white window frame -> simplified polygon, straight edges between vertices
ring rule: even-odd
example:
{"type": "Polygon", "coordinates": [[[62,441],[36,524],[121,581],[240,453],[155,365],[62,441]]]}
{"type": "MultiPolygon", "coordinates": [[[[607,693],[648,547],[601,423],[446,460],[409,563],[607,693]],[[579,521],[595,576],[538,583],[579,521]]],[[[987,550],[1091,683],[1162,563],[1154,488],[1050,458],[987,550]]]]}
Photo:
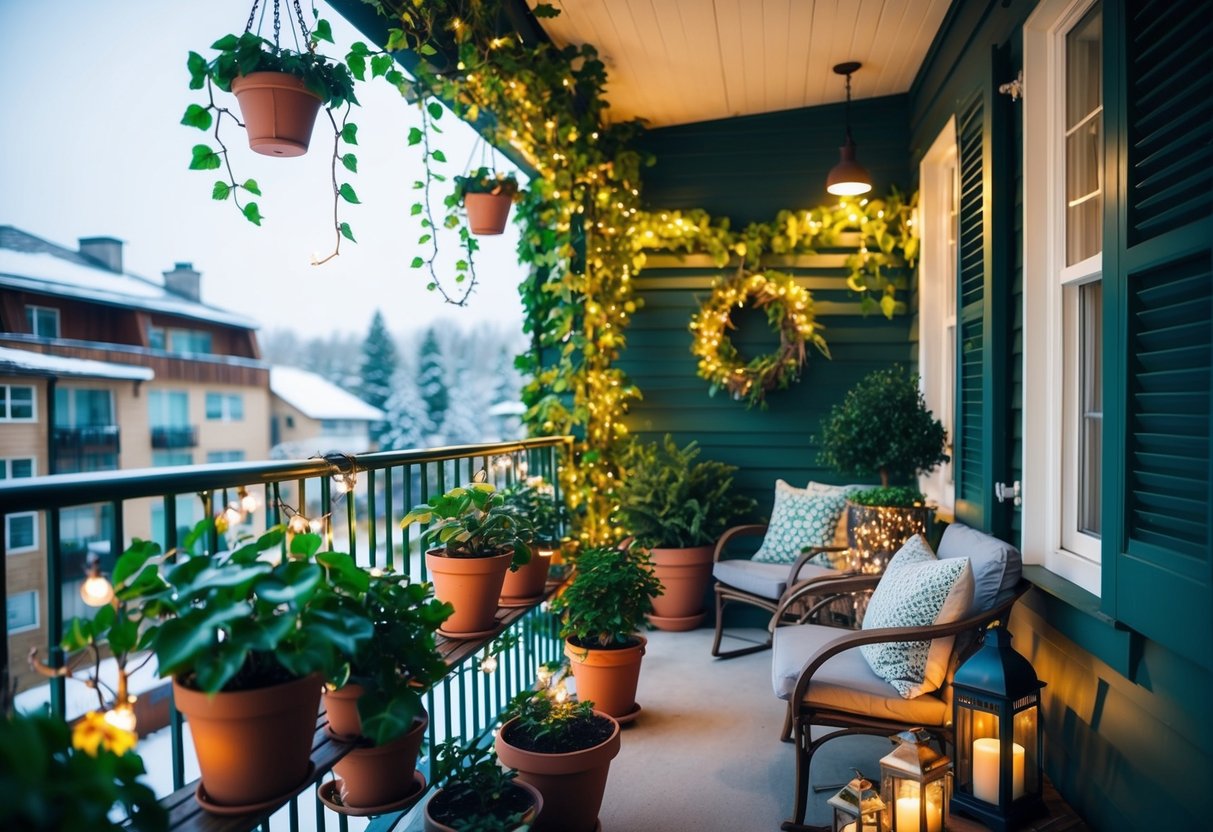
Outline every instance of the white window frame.
{"type": "MultiPolygon", "coordinates": [[[[958,148],[956,122],[953,116],[939,134],[921,161],[919,171],[920,191],[919,214],[922,244],[919,266],[919,370],[923,395],[928,407],[947,431],[948,456],[953,455],[956,375],[956,291],[957,269],[955,255],[956,232],[955,199],[958,171],[958,148]]],[[[953,462],[949,460],[919,479],[919,488],[948,516],[954,509],[955,491],[953,462]]]]}
{"type": "Polygon", "coordinates": [[[0,414],[0,422],[15,423],[35,423],[38,419],[37,396],[35,387],[30,385],[4,384],[0,385],[5,389],[4,410],[0,414]],[[12,393],[13,389],[26,389],[30,390],[31,414],[29,418],[11,417],[12,403],[12,393]]]}
{"type": "Polygon", "coordinates": [[[244,422],[244,408],[243,395],[239,393],[231,393],[207,391],[204,401],[204,410],[207,421],[220,422],[244,422]],[[217,416],[211,416],[210,404],[213,397],[217,397],[219,405],[219,412],[217,416]],[[234,409],[233,405],[238,401],[240,413],[239,417],[233,415],[234,409]]]}
{"type": "Polygon", "coordinates": [[[37,459],[34,457],[4,457],[0,459],[0,467],[3,471],[4,476],[0,479],[6,481],[25,478],[23,477],[18,477],[13,474],[13,463],[18,462],[28,462],[30,465],[30,477],[37,477],[37,459]]]}
{"type": "Polygon", "coordinates": [[[18,512],[5,515],[5,550],[8,555],[13,555],[36,551],[39,549],[39,535],[38,512],[18,512]],[[16,518],[32,518],[32,545],[14,548],[11,544],[11,523],[16,518]]]}
{"type": "Polygon", "coordinates": [[[28,590],[19,592],[11,593],[5,601],[9,604],[8,609],[12,609],[11,603],[11,599],[24,595],[30,595],[34,596],[34,602],[33,606],[34,614],[34,620],[32,624],[24,626],[6,629],[8,636],[40,629],[41,609],[41,600],[37,591],[33,590],[28,590]]]}
{"type": "Polygon", "coordinates": [[[1102,278],[1102,253],[1070,266],[1066,266],[1064,197],[1065,177],[1065,36],[1098,0],[1042,0],[1024,25],[1024,266],[1023,515],[1023,549],[1026,562],[1039,564],[1097,596],[1102,591],[1102,541],[1077,531],[1078,421],[1076,408],[1067,406],[1067,379],[1073,379],[1079,337],[1078,302],[1065,302],[1082,284],[1102,278]]]}
{"type": "Polygon", "coordinates": [[[27,304],[26,309],[27,316],[31,317],[31,332],[35,337],[54,338],[59,338],[61,334],[61,314],[59,308],[27,304]],[[43,313],[46,312],[52,313],[54,324],[54,334],[48,335],[38,332],[37,321],[38,313],[43,313]]]}

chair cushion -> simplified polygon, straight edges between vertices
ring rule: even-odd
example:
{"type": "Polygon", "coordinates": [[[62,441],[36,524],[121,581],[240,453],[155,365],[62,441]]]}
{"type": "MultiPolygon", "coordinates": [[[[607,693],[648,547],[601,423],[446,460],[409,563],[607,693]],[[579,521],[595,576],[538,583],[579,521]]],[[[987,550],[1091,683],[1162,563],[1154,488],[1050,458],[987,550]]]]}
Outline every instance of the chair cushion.
{"type": "Polygon", "coordinates": [[[845,504],[845,493],[815,493],[805,489],[798,489],[779,479],[776,483],[774,502],[771,518],[764,540],[752,559],[761,563],[793,563],[806,547],[830,545],[835,536],[837,525],[845,504]]]}
{"type": "Polygon", "coordinates": [[[729,586],[760,597],[775,600],[781,596],[786,588],[790,569],[787,564],[759,563],[743,559],[730,559],[716,562],[713,567],[713,575],[716,580],[729,586]]]}
{"type": "MultiPolygon", "coordinates": [[[[966,558],[939,560],[921,535],[916,534],[908,540],[890,561],[870,599],[862,626],[864,630],[888,627],[916,627],[948,623],[961,619],[969,609],[973,596],[973,574],[966,558]]],[[[945,680],[954,639],[949,638],[864,645],[859,649],[873,671],[892,685],[906,698],[913,698],[939,688],[945,680]]]]}
{"type": "MultiPolygon", "coordinates": [[[[849,649],[827,660],[815,674],[807,693],[805,702],[852,713],[900,721],[907,724],[936,726],[945,724],[949,716],[948,704],[933,692],[909,699],[903,698],[894,687],[874,673],[862,656],[860,649],[849,649]]],[[[772,660],[772,680],[776,696],[786,700],[791,696],[803,668],[826,646],[839,637],[855,631],[819,625],[800,625],[777,628],[774,633],[772,660]]]]}
{"type": "Polygon", "coordinates": [[[960,557],[968,557],[974,578],[974,598],[968,614],[972,615],[989,610],[994,606],[1001,594],[1015,587],[1022,575],[1022,556],[1017,548],[999,539],[959,523],[953,523],[945,529],[939,547],[938,556],[941,560],[960,557]]]}

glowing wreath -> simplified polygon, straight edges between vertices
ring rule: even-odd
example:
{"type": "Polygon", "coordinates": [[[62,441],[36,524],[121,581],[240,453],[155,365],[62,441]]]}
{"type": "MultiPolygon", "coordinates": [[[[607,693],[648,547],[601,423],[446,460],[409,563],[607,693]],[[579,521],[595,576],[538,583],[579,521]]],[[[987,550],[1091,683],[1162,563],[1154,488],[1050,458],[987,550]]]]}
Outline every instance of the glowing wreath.
{"type": "Polygon", "coordinates": [[[790,275],[777,272],[753,273],[741,270],[736,277],[717,281],[711,295],[692,318],[690,329],[694,336],[691,352],[699,358],[698,375],[711,383],[710,394],[724,388],[736,399],[744,399],[749,407],[766,407],[765,396],[770,390],[786,388],[799,377],[806,358],[805,343],[812,343],[823,354],[829,357],[828,347],[815,320],[811,294],[797,284],[790,275]],[[747,306],[764,311],[771,326],[779,332],[780,344],[777,351],[744,361],[726,331],[734,328],[731,318],[734,309],[747,306]]]}

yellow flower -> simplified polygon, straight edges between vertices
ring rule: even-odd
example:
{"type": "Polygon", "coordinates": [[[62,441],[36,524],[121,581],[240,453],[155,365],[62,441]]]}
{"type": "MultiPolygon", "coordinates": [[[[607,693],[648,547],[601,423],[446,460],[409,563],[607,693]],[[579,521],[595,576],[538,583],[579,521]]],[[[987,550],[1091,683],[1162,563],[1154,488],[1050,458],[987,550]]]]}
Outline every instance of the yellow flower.
{"type": "Polygon", "coordinates": [[[91,756],[96,757],[99,749],[103,748],[120,756],[135,746],[137,738],[134,733],[116,727],[107,722],[102,714],[94,710],[85,714],[83,718],[76,723],[73,729],[72,740],[73,747],[91,756]]]}

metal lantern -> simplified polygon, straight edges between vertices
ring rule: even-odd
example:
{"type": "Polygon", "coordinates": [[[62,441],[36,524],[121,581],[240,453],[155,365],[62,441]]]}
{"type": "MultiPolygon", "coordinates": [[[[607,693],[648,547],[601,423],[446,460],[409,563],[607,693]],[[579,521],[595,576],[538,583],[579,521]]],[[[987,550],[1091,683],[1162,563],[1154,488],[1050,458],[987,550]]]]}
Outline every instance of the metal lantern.
{"type": "Polygon", "coordinates": [[[914,728],[891,737],[895,745],[894,750],[880,760],[881,772],[881,794],[887,806],[887,828],[893,832],[942,832],[946,825],[951,787],[951,760],[931,746],[929,733],[921,728],[914,728]]]}
{"type": "Polygon", "coordinates": [[[953,683],[953,713],[956,749],[956,786],[952,801],[953,810],[971,815],[996,832],[1003,832],[1044,812],[1041,746],[1040,690],[1045,686],[1038,679],[1029,661],[1011,648],[1011,634],[1002,626],[986,631],[981,648],[957,669],[953,683]]]}
{"type": "Polygon", "coordinates": [[[856,769],[856,777],[827,801],[833,809],[832,832],[883,832],[887,827],[885,804],[871,782],[856,769]]]}

